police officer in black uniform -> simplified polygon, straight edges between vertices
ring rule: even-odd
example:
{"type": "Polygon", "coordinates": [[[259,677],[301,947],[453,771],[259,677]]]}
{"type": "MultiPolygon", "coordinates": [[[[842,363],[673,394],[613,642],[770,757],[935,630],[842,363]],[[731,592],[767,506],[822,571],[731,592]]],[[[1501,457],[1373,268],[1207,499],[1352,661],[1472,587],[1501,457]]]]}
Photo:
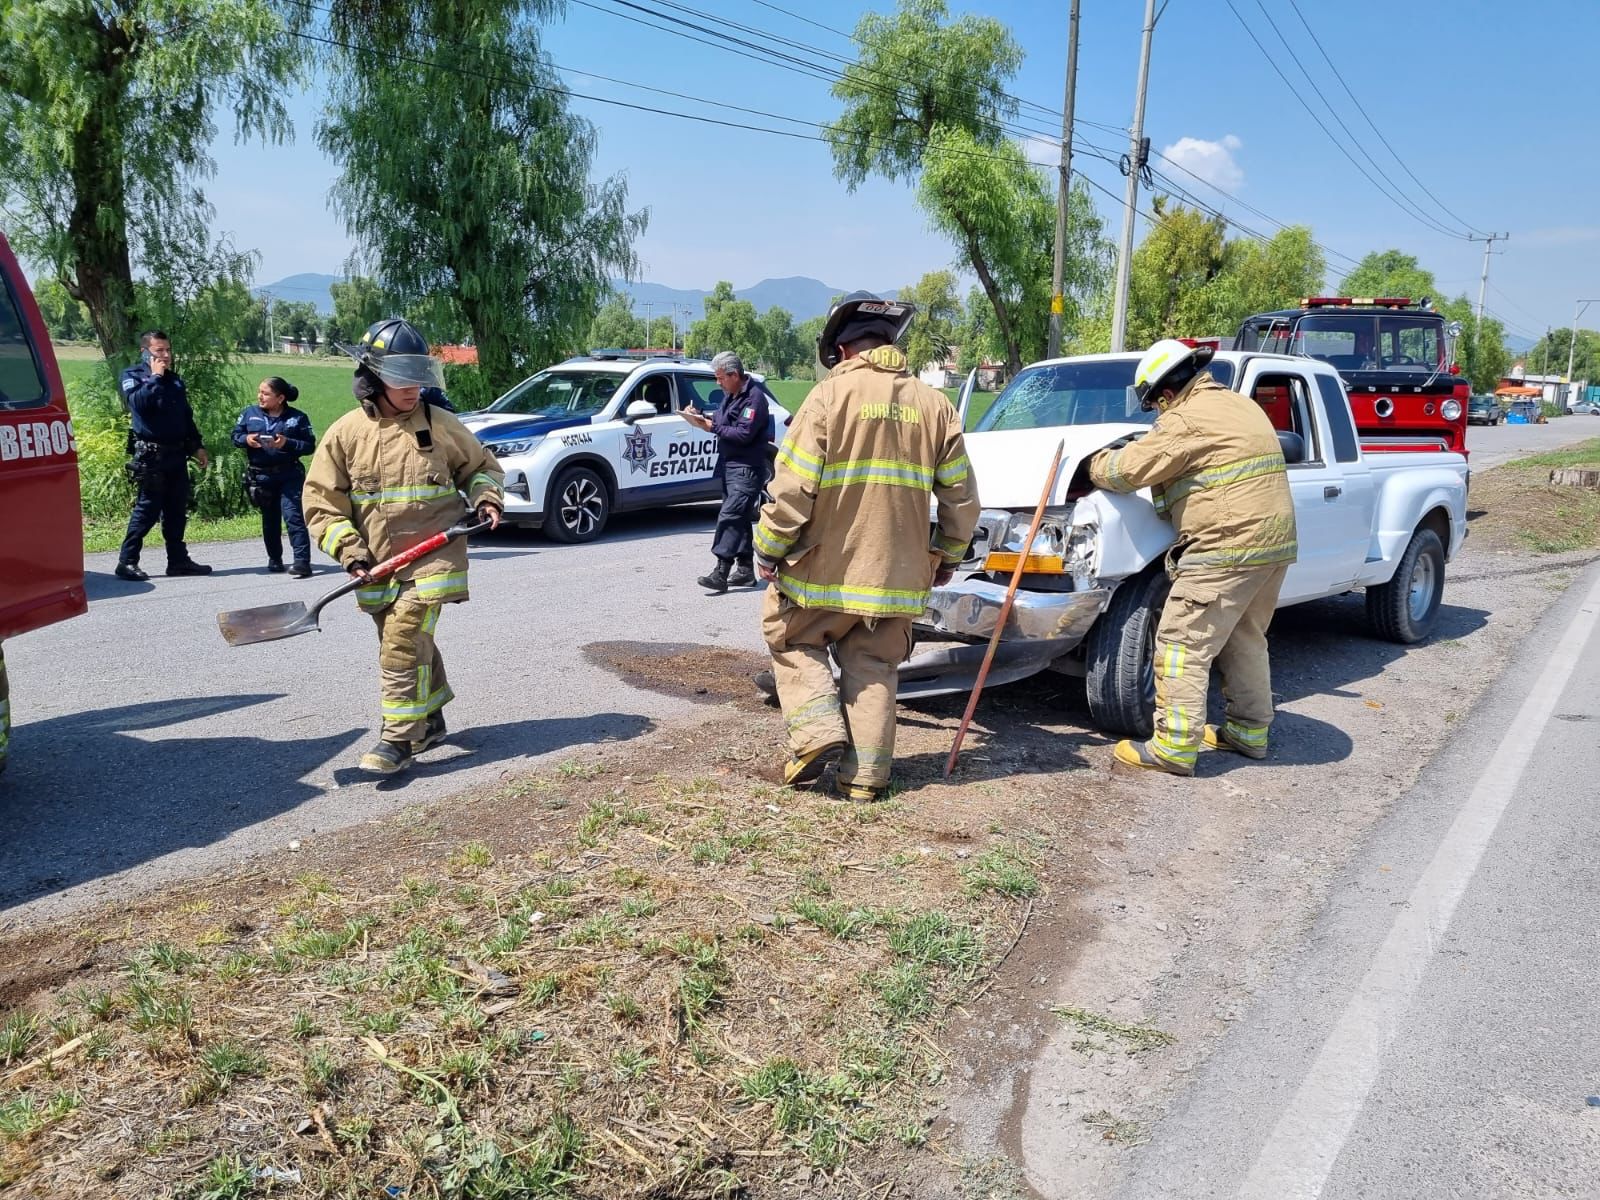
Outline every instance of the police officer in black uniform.
{"type": "Polygon", "coordinates": [[[120,393],[131,416],[129,472],[139,490],[114,574],[123,580],[144,581],[149,577],[138,565],[144,537],[160,522],[165,544],[168,576],[208,575],[213,568],[193,561],[184,542],[190,490],[186,461],[192,456],[204,471],[209,462],[181,377],[174,370],[170,338],[158,329],[141,334],[142,361],[121,372],[120,393]]]}
{"type": "Polygon", "coordinates": [[[250,501],[262,512],[263,543],[267,553],[269,573],[284,572],[281,529],[286,525],[293,556],[290,573],[298,579],[312,576],[310,539],[303,513],[301,493],[306,471],[300,460],[315,449],[315,436],[309,417],[291,404],[298,396],[298,388],[277,376],[265,378],[258,388],[257,402],[243,410],[232,433],[233,443],[247,452],[246,486],[250,501]]]}
{"type": "Polygon", "coordinates": [[[699,586],[718,594],[730,587],[754,586],[752,528],[759,512],[761,493],[770,475],[770,406],[776,403],[763,383],[748,374],[740,357],[730,350],[715,355],[711,364],[723,397],[718,408],[709,418],[686,406],[678,415],[695,427],[718,436],[718,458],[715,473],[722,483],[723,502],[717,521],[713,547],[716,564],[712,571],[696,580],[699,586]]]}

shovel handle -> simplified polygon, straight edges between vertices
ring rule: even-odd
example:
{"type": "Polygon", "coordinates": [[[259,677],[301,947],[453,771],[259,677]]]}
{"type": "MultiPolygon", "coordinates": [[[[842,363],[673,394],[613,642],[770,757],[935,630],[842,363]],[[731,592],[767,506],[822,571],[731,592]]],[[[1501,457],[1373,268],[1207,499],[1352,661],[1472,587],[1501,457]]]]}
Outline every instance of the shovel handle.
{"type": "Polygon", "coordinates": [[[486,520],[468,524],[458,524],[384,560],[368,570],[368,575],[373,582],[383,579],[409,564],[437,550],[456,538],[489,529],[492,524],[486,520]]]}

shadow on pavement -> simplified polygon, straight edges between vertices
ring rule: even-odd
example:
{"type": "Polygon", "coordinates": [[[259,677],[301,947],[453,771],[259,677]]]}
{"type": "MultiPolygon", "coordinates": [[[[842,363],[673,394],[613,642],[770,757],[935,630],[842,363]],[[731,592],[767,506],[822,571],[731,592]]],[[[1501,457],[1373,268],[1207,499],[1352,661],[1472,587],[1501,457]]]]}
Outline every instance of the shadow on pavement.
{"type": "Polygon", "coordinates": [[[535,757],[584,743],[632,740],[655,729],[655,722],[639,714],[603,713],[584,717],[539,719],[470,728],[452,732],[446,741],[418,758],[408,769],[393,776],[376,776],[362,771],[353,763],[336,768],[333,779],[341,788],[370,783],[383,792],[403,789],[410,780],[442,777],[463,769],[475,769],[495,763],[535,757]]]}
{"type": "Polygon", "coordinates": [[[125,870],[182,849],[212,845],[239,830],[279,816],[325,794],[325,787],[306,778],[342,761],[332,775],[339,786],[373,782],[381,792],[403,788],[408,780],[445,777],[456,771],[541,755],[586,742],[630,740],[655,728],[649,717],[622,713],[507,723],[461,730],[398,777],[383,779],[362,773],[353,765],[373,734],[363,727],[318,738],[298,738],[265,723],[259,736],[168,737],[150,741],[138,735],[279,700],[279,693],[177,699],[66,716],[17,727],[10,768],[0,783],[0,818],[9,834],[0,849],[0,909],[125,870]]]}
{"type": "Polygon", "coordinates": [[[366,731],[355,730],[312,739],[287,738],[280,729],[264,725],[259,737],[175,737],[151,740],[135,735],[275,701],[279,694],[186,698],[77,714],[19,726],[14,732],[15,752],[0,792],[0,816],[8,835],[0,851],[0,906],[8,906],[133,867],[177,850],[213,844],[237,830],[271,818],[321,794],[322,789],[302,779],[359,741],[366,731]]]}

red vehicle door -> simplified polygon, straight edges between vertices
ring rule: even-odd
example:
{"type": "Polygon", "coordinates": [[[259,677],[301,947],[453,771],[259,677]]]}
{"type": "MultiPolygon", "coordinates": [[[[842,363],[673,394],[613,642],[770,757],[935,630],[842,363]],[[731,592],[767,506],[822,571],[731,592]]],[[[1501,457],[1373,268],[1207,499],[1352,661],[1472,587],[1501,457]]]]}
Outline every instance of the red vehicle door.
{"type": "Polygon", "coordinates": [[[29,287],[4,236],[0,234],[0,639],[84,613],[87,607],[83,571],[82,528],[77,457],[63,383],[46,330],[29,287]]]}

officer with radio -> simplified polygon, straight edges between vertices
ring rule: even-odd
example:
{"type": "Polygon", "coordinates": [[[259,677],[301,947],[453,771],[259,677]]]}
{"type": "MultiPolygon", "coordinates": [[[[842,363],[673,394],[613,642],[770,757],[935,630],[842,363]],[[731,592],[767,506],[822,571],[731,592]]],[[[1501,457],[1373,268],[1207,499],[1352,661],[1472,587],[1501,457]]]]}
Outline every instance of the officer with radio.
{"type": "Polygon", "coordinates": [[[141,583],[150,577],[138,566],[144,538],[159,522],[165,543],[167,576],[209,575],[211,567],[192,560],[184,543],[190,490],[186,461],[192,457],[204,471],[210,461],[196,425],[184,382],[175,369],[170,339],[164,331],[151,330],[141,334],[142,360],[121,373],[119,391],[131,418],[128,472],[138,490],[115,572],[118,578],[141,583]]]}

